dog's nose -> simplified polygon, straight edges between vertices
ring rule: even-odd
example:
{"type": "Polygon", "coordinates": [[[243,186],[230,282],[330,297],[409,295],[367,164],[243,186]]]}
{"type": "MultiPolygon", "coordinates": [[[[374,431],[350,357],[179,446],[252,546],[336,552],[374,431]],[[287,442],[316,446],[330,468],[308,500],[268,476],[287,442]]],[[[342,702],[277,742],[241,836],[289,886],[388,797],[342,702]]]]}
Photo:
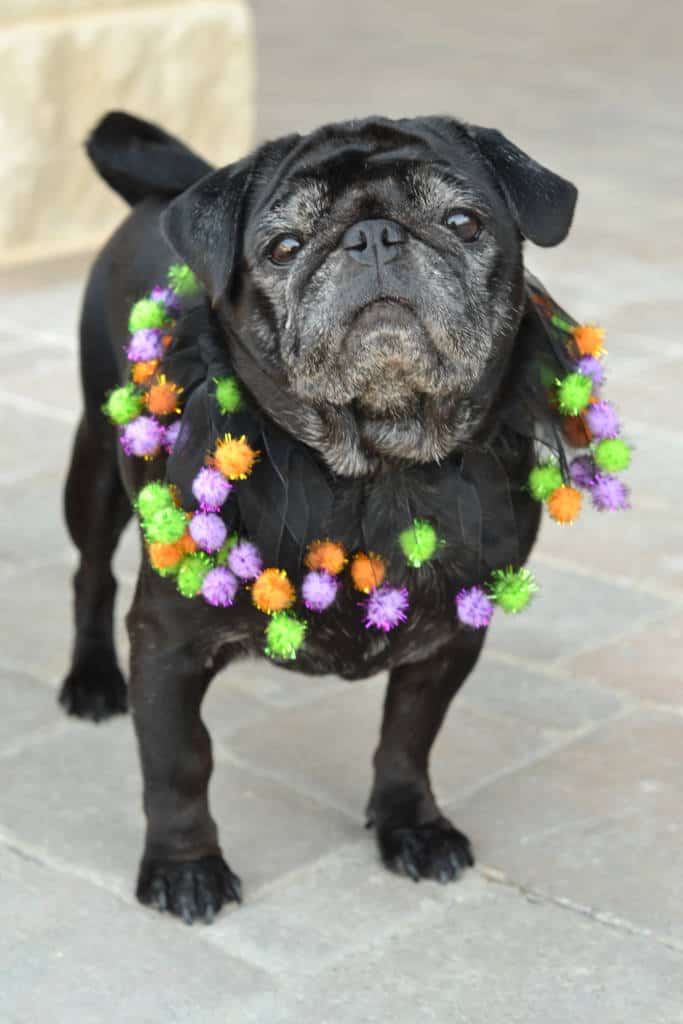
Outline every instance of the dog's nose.
{"type": "Polygon", "coordinates": [[[387,263],[396,258],[400,252],[400,246],[406,241],[407,235],[402,226],[393,221],[382,219],[372,219],[355,223],[345,233],[342,240],[342,248],[347,251],[350,257],[363,264],[380,264],[387,263]]]}

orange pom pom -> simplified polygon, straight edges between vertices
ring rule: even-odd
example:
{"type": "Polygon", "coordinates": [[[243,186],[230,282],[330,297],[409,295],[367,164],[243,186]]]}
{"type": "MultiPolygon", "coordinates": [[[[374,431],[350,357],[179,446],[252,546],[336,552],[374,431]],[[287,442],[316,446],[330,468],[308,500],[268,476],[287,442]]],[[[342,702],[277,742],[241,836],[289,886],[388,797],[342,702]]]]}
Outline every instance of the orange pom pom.
{"type": "Polygon", "coordinates": [[[598,356],[602,353],[605,332],[604,329],[591,325],[579,325],[572,328],[572,333],[574,340],[581,355],[589,355],[598,356]]]}
{"type": "Polygon", "coordinates": [[[152,542],[148,546],[148,554],[151,565],[157,570],[167,570],[176,567],[185,555],[195,553],[198,546],[188,532],[178,541],[173,543],[152,542]]]}
{"type": "Polygon", "coordinates": [[[385,574],[384,564],[380,556],[373,554],[357,553],[353,558],[351,564],[351,575],[354,586],[363,593],[369,593],[383,582],[385,574]]]}
{"type": "Polygon", "coordinates": [[[252,587],[252,600],[255,606],[261,611],[269,614],[287,609],[292,605],[295,599],[295,590],[285,571],[274,568],[267,568],[259,575],[252,587]]]}
{"type": "Polygon", "coordinates": [[[156,542],[148,544],[148,553],[150,562],[154,569],[159,570],[165,570],[170,569],[176,566],[184,556],[185,553],[182,548],[182,542],[170,543],[161,543],[156,542]]]}
{"type": "Polygon", "coordinates": [[[173,339],[173,334],[167,334],[162,336],[162,343],[164,348],[168,348],[171,343],[173,339]]]}
{"type": "Polygon", "coordinates": [[[187,532],[177,543],[183,554],[192,554],[198,550],[198,546],[190,534],[187,532]]]}
{"type": "Polygon", "coordinates": [[[151,360],[143,362],[136,362],[133,366],[132,379],[135,384],[140,385],[147,383],[153,376],[159,364],[159,360],[151,360]]]}
{"type": "Polygon", "coordinates": [[[580,512],[582,501],[582,494],[573,487],[563,485],[553,491],[547,502],[549,513],[555,521],[564,524],[572,523],[580,512]]]}
{"type": "Polygon", "coordinates": [[[146,404],[151,414],[161,416],[174,414],[179,414],[181,410],[178,401],[183,389],[166,379],[165,374],[160,374],[156,382],[152,384],[145,398],[146,404]]]}
{"type": "Polygon", "coordinates": [[[305,559],[306,566],[313,571],[324,571],[337,576],[343,569],[346,563],[346,555],[344,547],[340,544],[329,540],[316,540],[309,545],[308,552],[305,559]]]}
{"type": "Polygon", "coordinates": [[[251,472],[259,454],[250,447],[244,435],[239,438],[233,438],[230,434],[226,434],[224,438],[218,441],[212,463],[220,472],[230,480],[241,479],[246,479],[251,472]]]}
{"type": "Polygon", "coordinates": [[[573,447],[580,448],[588,447],[592,440],[592,434],[581,415],[570,417],[564,417],[563,422],[564,433],[567,440],[573,447]]]}

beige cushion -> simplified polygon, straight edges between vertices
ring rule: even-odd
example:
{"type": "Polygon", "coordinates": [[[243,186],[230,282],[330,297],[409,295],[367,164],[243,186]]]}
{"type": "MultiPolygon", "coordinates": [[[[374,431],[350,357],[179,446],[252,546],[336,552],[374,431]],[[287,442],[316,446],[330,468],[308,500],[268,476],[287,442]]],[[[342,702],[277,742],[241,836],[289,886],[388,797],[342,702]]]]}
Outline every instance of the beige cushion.
{"type": "Polygon", "coordinates": [[[180,136],[210,160],[223,164],[241,156],[250,146],[252,125],[252,45],[250,20],[245,0],[196,0],[165,4],[125,2],[104,5],[82,0],[11,0],[8,10],[6,0],[0,25],[0,65],[3,69],[3,89],[0,95],[0,262],[5,264],[91,249],[100,244],[125,212],[125,206],[98,177],[84,154],[83,140],[101,114],[116,107],[154,121],[180,136]]]}

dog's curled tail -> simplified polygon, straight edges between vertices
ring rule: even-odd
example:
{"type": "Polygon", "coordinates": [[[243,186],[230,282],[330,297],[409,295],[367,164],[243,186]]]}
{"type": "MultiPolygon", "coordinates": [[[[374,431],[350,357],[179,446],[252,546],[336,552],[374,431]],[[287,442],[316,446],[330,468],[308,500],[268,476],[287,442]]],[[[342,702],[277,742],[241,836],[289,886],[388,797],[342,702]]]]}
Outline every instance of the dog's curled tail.
{"type": "Polygon", "coordinates": [[[169,199],[178,195],[212,170],[212,166],[178,140],[155,125],[121,111],[113,111],[103,116],[86,140],[86,151],[97,170],[107,183],[132,206],[151,195],[169,199]]]}

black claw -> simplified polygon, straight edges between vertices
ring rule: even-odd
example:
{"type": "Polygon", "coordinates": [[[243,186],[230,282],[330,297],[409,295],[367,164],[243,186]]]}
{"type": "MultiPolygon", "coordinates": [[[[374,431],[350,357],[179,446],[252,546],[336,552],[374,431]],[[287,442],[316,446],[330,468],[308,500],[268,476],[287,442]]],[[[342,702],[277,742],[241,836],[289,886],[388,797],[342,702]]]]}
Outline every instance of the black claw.
{"type": "Polygon", "coordinates": [[[444,884],[455,880],[464,868],[474,863],[469,841],[444,818],[428,824],[398,827],[384,826],[379,828],[377,837],[382,858],[386,866],[417,881],[421,878],[430,878],[444,884]]]}
{"type": "Polygon", "coordinates": [[[221,856],[214,855],[201,858],[196,861],[181,864],[170,862],[144,861],[141,867],[137,890],[138,898],[142,903],[158,907],[160,911],[168,910],[190,925],[197,919],[211,924],[224,902],[241,901],[241,887],[239,878],[233,874],[221,856]]]}
{"type": "Polygon", "coordinates": [[[459,874],[461,867],[467,865],[462,865],[461,861],[458,855],[455,851],[449,851],[449,862],[451,866],[453,878],[459,874]]]}
{"type": "Polygon", "coordinates": [[[162,913],[166,911],[168,907],[168,900],[165,881],[161,877],[156,877],[151,884],[150,889],[151,901],[152,905],[156,907],[162,913]]]}
{"type": "Polygon", "coordinates": [[[406,874],[415,882],[420,882],[420,872],[414,859],[411,853],[404,853],[401,859],[402,866],[406,874]]]}
{"type": "Polygon", "coordinates": [[[224,883],[225,895],[228,901],[233,901],[241,904],[243,900],[241,879],[231,872],[225,878],[224,883]]]}

